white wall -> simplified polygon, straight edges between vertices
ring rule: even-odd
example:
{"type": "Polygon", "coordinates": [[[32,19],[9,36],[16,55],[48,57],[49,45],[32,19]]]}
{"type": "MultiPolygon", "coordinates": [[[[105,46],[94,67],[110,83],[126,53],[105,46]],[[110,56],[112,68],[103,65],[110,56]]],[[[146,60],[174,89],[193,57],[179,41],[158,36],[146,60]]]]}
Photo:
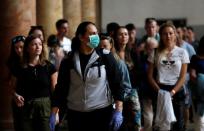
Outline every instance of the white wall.
{"type": "Polygon", "coordinates": [[[144,24],[144,21],[146,17],[154,17],[159,19],[168,18],[172,19],[185,18],[187,19],[187,24],[193,26],[200,27],[204,28],[204,0],[101,0],[101,13],[102,17],[101,19],[102,29],[104,32],[106,28],[106,24],[110,22],[117,22],[122,25],[124,25],[130,22],[135,24],[138,28],[143,28],[144,24]]]}

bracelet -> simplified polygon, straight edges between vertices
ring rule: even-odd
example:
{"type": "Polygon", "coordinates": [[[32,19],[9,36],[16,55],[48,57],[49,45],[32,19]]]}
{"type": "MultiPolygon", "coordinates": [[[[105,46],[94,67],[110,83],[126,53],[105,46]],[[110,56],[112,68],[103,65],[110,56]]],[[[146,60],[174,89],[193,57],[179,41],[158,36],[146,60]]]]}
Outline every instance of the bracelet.
{"type": "Polygon", "coordinates": [[[173,88],[171,91],[174,95],[176,92],[173,88]]]}

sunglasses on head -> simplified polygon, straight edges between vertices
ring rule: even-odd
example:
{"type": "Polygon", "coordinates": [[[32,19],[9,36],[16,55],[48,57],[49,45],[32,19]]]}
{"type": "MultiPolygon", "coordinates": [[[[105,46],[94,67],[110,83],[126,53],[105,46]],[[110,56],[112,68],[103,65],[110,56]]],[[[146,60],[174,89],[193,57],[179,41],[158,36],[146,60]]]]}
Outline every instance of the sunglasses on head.
{"type": "Polygon", "coordinates": [[[12,44],[16,44],[16,43],[21,41],[24,42],[25,40],[25,36],[17,36],[12,39],[12,44]]]}

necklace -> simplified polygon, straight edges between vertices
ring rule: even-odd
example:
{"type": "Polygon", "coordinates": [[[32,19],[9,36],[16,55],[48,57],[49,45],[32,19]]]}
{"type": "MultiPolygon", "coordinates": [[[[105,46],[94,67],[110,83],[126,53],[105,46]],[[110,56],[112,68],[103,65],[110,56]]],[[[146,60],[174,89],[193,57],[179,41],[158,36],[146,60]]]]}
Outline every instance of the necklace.
{"type": "Polygon", "coordinates": [[[169,61],[172,56],[172,50],[176,47],[174,46],[172,47],[167,49],[165,52],[167,58],[169,61]]]}
{"type": "Polygon", "coordinates": [[[172,55],[171,51],[170,53],[169,51],[166,55],[167,59],[169,60],[172,55]]]}

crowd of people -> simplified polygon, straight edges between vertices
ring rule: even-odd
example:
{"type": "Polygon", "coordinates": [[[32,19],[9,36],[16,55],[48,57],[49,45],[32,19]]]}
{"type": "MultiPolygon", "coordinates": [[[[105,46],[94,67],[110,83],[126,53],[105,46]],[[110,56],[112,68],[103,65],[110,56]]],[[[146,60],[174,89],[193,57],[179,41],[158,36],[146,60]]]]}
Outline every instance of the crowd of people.
{"type": "Polygon", "coordinates": [[[192,27],[175,26],[172,22],[168,21],[158,26],[156,18],[146,18],[144,25],[146,33],[142,38],[137,38],[137,27],[132,23],[122,26],[115,22],[107,23],[107,33],[98,32],[96,25],[92,22],[88,21],[81,22],[76,29],[75,35],[71,40],[67,36],[70,27],[67,19],[59,19],[56,23],[57,34],[50,34],[47,40],[42,26],[31,26],[27,36],[20,35],[12,37],[10,56],[7,64],[13,77],[15,87],[12,92],[13,96],[11,105],[12,104],[14,127],[16,131],[61,131],[60,127],[65,124],[66,130],[73,131],[80,131],[84,130],[93,131],[185,131],[190,121],[196,124],[196,131],[204,131],[204,99],[203,95],[204,73],[204,35],[199,41],[194,38],[196,36],[192,27]]]}

